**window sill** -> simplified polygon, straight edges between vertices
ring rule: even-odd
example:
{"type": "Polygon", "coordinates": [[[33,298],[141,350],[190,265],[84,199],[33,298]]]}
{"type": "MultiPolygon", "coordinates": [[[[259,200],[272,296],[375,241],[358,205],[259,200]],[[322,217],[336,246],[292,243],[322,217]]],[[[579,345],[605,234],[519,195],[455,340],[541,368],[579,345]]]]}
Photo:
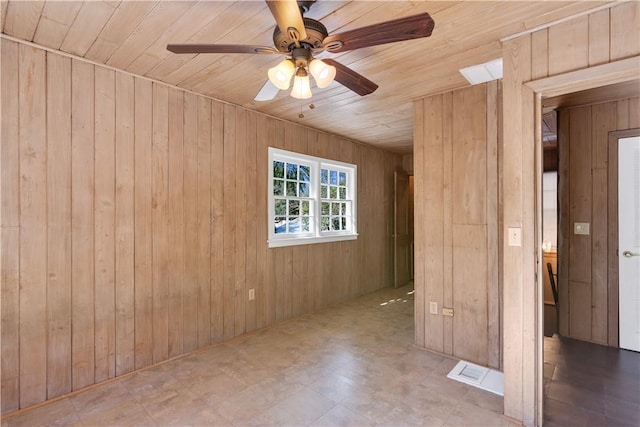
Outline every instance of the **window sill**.
{"type": "Polygon", "coordinates": [[[350,234],[334,235],[318,237],[309,237],[293,238],[270,240],[268,242],[268,248],[272,248],[292,246],[312,244],[356,240],[358,236],[357,232],[356,234],[350,234]]]}

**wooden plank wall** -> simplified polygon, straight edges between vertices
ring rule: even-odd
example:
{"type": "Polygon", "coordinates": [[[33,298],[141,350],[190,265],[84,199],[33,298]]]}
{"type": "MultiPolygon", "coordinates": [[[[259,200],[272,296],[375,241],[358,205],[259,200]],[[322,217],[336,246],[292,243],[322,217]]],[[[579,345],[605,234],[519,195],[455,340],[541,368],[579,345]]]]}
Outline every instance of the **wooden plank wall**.
{"type": "Polygon", "coordinates": [[[393,171],[403,168],[401,156],[160,84],[4,39],[2,43],[2,208],[1,215],[2,273],[2,413],[7,413],[112,378],[392,284],[391,239],[393,171]],[[356,164],[358,168],[358,239],[354,241],[271,249],[267,249],[267,149],[270,145],[356,164]],[[248,302],[248,289],[255,289],[256,299],[248,302]]]}
{"type": "Polygon", "coordinates": [[[559,285],[563,297],[560,304],[560,333],[565,336],[616,347],[618,343],[617,296],[609,286],[608,255],[616,250],[616,246],[609,247],[610,228],[616,223],[608,218],[609,158],[609,147],[608,132],[640,127],[640,98],[636,97],[592,105],[567,108],[559,110],[559,146],[563,167],[560,171],[559,186],[563,206],[569,208],[560,211],[560,234],[559,251],[564,255],[558,269],[563,271],[559,285]],[[573,222],[590,222],[590,235],[574,235],[573,222]]]}
{"type": "MultiPolygon", "coordinates": [[[[531,214],[535,212],[534,149],[534,94],[524,83],[619,60],[640,54],[640,3],[626,2],[509,40],[503,43],[504,78],[503,83],[504,120],[503,131],[503,204],[504,235],[506,227],[522,227],[523,247],[510,247],[503,242],[504,261],[502,270],[504,287],[504,331],[505,415],[522,421],[527,425],[535,424],[536,417],[536,363],[535,359],[536,321],[535,236],[535,219],[531,214]]],[[[566,268],[559,271],[561,285],[567,291],[568,273],[566,268]]],[[[559,253],[559,264],[567,265],[565,257],[568,253],[559,253]]],[[[567,296],[560,293],[560,301],[567,300],[567,296]]],[[[560,207],[567,210],[568,204],[560,207]]],[[[561,164],[560,168],[569,166],[561,164]]]]}
{"type": "Polygon", "coordinates": [[[415,181],[415,231],[416,343],[426,348],[485,365],[500,368],[500,295],[498,276],[498,170],[497,166],[499,82],[494,82],[415,101],[415,143],[413,160],[415,181]],[[438,303],[439,313],[435,315],[429,313],[429,305],[432,301],[438,303]],[[454,308],[454,317],[442,316],[442,307],[454,308]]]}

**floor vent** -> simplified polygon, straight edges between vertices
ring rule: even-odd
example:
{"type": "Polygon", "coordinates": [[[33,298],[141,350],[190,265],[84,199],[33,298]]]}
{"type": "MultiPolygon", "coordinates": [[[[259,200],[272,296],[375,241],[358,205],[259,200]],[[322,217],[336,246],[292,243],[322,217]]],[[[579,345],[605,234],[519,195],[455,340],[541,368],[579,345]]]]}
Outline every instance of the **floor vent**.
{"type": "Polygon", "coordinates": [[[449,378],[493,393],[502,396],[504,395],[504,378],[503,373],[495,370],[464,361],[459,361],[457,365],[451,370],[447,376],[449,378]]]}

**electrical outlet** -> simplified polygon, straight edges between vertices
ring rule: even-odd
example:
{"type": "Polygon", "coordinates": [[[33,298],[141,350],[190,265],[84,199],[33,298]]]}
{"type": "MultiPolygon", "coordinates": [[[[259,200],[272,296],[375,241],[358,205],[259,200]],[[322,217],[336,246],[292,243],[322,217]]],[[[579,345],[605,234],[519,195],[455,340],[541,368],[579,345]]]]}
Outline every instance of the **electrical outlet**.
{"type": "Polygon", "coordinates": [[[249,295],[249,300],[252,301],[250,300],[255,300],[255,289],[249,289],[248,293],[249,295]]]}
{"type": "Polygon", "coordinates": [[[431,301],[430,304],[430,314],[438,315],[438,306],[437,302],[431,301]]]}
{"type": "Polygon", "coordinates": [[[443,308],[442,310],[442,314],[445,316],[453,316],[453,309],[451,308],[443,308]]]}

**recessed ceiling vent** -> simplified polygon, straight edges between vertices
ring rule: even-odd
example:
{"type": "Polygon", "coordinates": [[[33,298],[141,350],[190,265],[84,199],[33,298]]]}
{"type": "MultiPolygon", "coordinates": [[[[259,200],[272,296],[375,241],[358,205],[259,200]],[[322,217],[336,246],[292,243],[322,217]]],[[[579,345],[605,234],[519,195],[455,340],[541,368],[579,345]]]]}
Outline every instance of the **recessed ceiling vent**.
{"type": "Polygon", "coordinates": [[[496,394],[502,396],[504,395],[504,378],[503,373],[495,370],[464,361],[460,361],[450,372],[447,376],[449,378],[496,394]]]}

